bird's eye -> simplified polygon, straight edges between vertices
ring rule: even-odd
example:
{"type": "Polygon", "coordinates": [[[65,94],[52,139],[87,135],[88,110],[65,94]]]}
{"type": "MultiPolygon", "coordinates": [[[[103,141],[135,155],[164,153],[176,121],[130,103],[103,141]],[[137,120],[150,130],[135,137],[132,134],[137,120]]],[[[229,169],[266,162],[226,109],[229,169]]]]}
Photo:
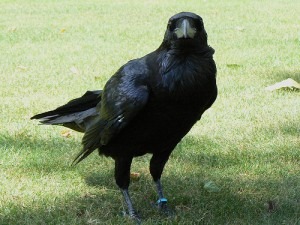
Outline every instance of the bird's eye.
{"type": "Polygon", "coordinates": [[[197,25],[198,30],[202,30],[203,28],[203,24],[202,20],[200,20],[196,22],[196,27],[197,25]]]}
{"type": "Polygon", "coordinates": [[[169,21],[168,25],[168,29],[171,31],[173,31],[175,29],[176,23],[172,22],[174,21],[169,21]]]}

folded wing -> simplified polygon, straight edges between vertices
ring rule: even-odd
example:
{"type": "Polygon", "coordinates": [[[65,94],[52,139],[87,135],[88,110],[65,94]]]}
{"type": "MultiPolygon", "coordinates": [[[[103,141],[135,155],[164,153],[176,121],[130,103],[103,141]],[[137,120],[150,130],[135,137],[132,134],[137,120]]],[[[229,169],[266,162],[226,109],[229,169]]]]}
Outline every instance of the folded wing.
{"type": "Polygon", "coordinates": [[[129,62],[119,69],[115,75],[106,83],[102,95],[101,104],[97,108],[98,112],[98,116],[93,118],[90,126],[86,130],[82,140],[83,148],[81,152],[77,156],[74,161],[75,165],[85,158],[96,149],[107,144],[144,108],[148,100],[149,92],[147,84],[148,71],[146,65],[143,60],[137,59],[129,62]]]}

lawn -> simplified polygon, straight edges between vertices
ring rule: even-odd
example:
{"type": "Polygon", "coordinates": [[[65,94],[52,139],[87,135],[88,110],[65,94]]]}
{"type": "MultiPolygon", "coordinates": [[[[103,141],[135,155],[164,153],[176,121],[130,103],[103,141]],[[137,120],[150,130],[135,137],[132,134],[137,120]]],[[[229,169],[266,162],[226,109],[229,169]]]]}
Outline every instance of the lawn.
{"type": "Polygon", "coordinates": [[[203,17],[208,35],[209,44],[216,50],[214,58],[217,62],[219,95],[215,103],[176,148],[165,169],[162,180],[167,198],[176,215],[172,217],[163,217],[150,204],[156,200],[155,187],[148,171],[149,155],[134,159],[132,171],[140,173],[140,179],[131,183],[131,189],[133,200],[143,219],[143,224],[271,224],[300,224],[300,92],[293,90],[266,91],[265,87],[288,78],[300,81],[300,0],[249,0],[207,1],[203,0],[183,1],[143,0],[122,1],[64,0],[1,0],[0,5],[0,125],[0,224],[131,224],[131,221],[121,216],[123,208],[122,197],[114,181],[113,174],[114,162],[108,158],[100,158],[96,153],[75,167],[69,166],[81,147],[80,142],[82,135],[60,127],[39,126],[36,121],[28,120],[32,115],[55,108],[72,98],[80,96],[87,90],[101,89],[109,77],[128,60],[142,56],[156,49],[161,43],[168,18],[179,11],[193,11],[203,17]]]}

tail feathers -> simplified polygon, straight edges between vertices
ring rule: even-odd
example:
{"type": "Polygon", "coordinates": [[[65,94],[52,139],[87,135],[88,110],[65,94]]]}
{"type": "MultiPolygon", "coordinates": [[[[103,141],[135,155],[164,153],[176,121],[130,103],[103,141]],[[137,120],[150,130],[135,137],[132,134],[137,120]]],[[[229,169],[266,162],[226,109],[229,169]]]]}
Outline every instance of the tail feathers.
{"type": "Polygon", "coordinates": [[[99,117],[95,117],[92,123],[93,125],[87,130],[86,131],[83,137],[82,142],[83,148],[78,154],[75,158],[72,164],[72,165],[76,165],[88,156],[96,149],[100,147],[101,147],[101,138],[102,132],[106,124],[105,122],[100,120],[99,117]]]}
{"type": "Polygon", "coordinates": [[[72,165],[76,165],[84,159],[93,152],[97,148],[101,147],[101,133],[105,126],[106,122],[100,120],[98,109],[99,105],[101,101],[102,90],[95,91],[88,91],[81,97],[70,101],[66,104],[57,108],[57,109],[35,115],[30,119],[39,119],[41,123],[45,124],[54,125],[62,125],[81,132],[85,132],[82,143],[83,144],[83,148],[75,158],[72,165]]]}
{"type": "Polygon", "coordinates": [[[42,124],[49,125],[61,125],[72,129],[80,132],[84,132],[89,125],[92,118],[99,115],[97,111],[96,107],[95,107],[82,112],[73,113],[68,115],[60,116],[61,115],[49,116],[41,119],[40,121],[42,124]]]}
{"type": "Polygon", "coordinates": [[[72,165],[76,165],[92,153],[95,149],[82,149],[81,153],[80,151],[79,153],[75,158],[72,163],[72,165]]]}
{"type": "Polygon", "coordinates": [[[77,112],[65,115],[60,115],[58,114],[50,116],[42,117],[40,120],[41,123],[54,125],[59,124],[67,123],[76,121],[81,122],[83,122],[82,119],[96,114],[97,112],[96,107],[80,112],[77,112]]]}
{"type": "Polygon", "coordinates": [[[66,104],[57,108],[57,109],[35,115],[30,119],[39,119],[42,124],[51,125],[61,125],[72,129],[80,132],[84,132],[89,125],[90,127],[90,122],[92,118],[98,116],[97,107],[101,100],[101,95],[102,91],[100,90],[98,91],[87,91],[82,97],[72,100],[66,104]]]}
{"type": "Polygon", "coordinates": [[[82,96],[78,98],[72,100],[68,102],[68,103],[53,110],[35,115],[35,116],[31,117],[31,119],[42,119],[47,120],[47,117],[52,118],[56,118],[61,116],[68,115],[73,113],[80,112],[87,110],[96,106],[101,100],[101,98],[102,90],[99,90],[95,91],[88,91],[82,96]]]}

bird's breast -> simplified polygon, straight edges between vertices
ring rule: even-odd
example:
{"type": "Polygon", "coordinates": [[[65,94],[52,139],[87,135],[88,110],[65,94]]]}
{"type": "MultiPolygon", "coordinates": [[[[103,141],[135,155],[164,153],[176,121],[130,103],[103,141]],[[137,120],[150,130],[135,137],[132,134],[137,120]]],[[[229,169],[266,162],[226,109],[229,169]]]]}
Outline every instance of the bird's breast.
{"type": "Polygon", "coordinates": [[[199,96],[205,97],[202,95],[207,95],[216,87],[215,74],[216,72],[214,63],[206,60],[202,61],[191,58],[191,59],[174,60],[176,61],[170,64],[170,69],[167,65],[164,70],[162,68],[160,77],[154,89],[156,92],[156,96],[169,99],[169,101],[182,101],[187,102],[196,100],[199,96]]]}

